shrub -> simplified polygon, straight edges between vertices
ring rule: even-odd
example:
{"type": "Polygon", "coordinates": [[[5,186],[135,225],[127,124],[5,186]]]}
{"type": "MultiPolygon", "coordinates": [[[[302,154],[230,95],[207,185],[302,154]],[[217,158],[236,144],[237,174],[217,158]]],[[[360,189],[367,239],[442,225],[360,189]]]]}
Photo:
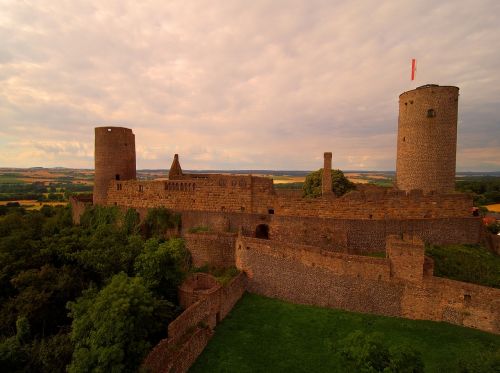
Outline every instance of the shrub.
{"type": "MultiPolygon", "coordinates": [[[[309,197],[318,197],[322,195],[322,183],[323,169],[320,169],[311,173],[306,177],[303,187],[304,196],[309,197]]],[[[331,173],[332,175],[332,190],[336,196],[341,196],[349,191],[355,189],[355,184],[349,181],[345,176],[341,170],[336,169],[332,169],[331,173]]]]}

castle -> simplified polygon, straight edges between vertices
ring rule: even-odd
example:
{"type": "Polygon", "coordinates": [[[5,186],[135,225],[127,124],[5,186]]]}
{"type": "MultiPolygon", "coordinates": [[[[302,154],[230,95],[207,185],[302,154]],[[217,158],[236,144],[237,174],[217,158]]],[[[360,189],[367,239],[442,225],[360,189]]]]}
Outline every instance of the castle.
{"type": "MultiPolygon", "coordinates": [[[[131,129],[115,127],[95,128],[95,178],[93,204],[112,205],[136,209],[143,214],[148,208],[163,207],[182,213],[183,233],[194,227],[204,226],[218,232],[235,232],[242,226],[243,235],[285,242],[316,246],[331,251],[360,254],[384,250],[387,235],[407,233],[418,236],[426,242],[437,244],[476,243],[480,240],[481,222],[471,214],[472,200],[470,196],[454,193],[457,131],[458,88],[427,85],[400,95],[396,182],[396,189],[362,187],[341,197],[337,197],[332,193],[330,173],[332,162],[332,153],[324,153],[323,194],[321,198],[304,198],[301,191],[274,188],[272,179],[247,175],[187,174],[182,171],[178,155],[174,157],[167,180],[141,181],[136,179],[135,137],[131,129]]],[[[78,220],[78,206],[75,213],[78,220]]]]}
{"type": "MultiPolygon", "coordinates": [[[[434,277],[432,260],[424,256],[424,244],[480,243],[483,231],[480,218],[472,216],[472,197],[454,192],[457,135],[458,87],[427,85],[400,94],[395,188],[363,187],[339,197],[332,194],[331,177],[332,153],[324,153],[322,196],[318,198],[304,198],[301,191],[274,188],[272,179],[250,175],[189,174],[182,171],[178,155],[174,156],[167,180],[142,181],[136,179],[135,140],[132,130],[118,127],[95,128],[95,184],[92,202],[72,198],[74,220],[78,222],[83,209],[90,204],[116,206],[135,209],[143,218],[149,208],[164,207],[180,213],[182,221],[181,234],[196,266],[207,264],[220,267],[235,266],[244,273],[245,280],[239,280],[239,294],[245,289],[256,293],[300,303],[394,316],[443,321],[500,333],[500,290],[434,277]],[[377,258],[361,255],[386,250],[386,258],[377,258]],[[204,227],[209,232],[189,233],[196,227],[204,227]]],[[[203,312],[193,311],[201,321],[216,314],[205,307],[203,312]]]]}

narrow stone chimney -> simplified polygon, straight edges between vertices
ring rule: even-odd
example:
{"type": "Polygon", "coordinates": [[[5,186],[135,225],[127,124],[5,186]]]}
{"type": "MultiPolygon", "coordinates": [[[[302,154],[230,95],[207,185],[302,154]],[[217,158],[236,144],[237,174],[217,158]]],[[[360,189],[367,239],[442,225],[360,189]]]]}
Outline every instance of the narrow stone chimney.
{"type": "Polygon", "coordinates": [[[326,196],[327,195],[333,195],[332,188],[331,170],[332,164],[332,153],[330,152],[325,152],[324,155],[324,162],[322,180],[322,195],[326,196]]]}
{"type": "Polygon", "coordinates": [[[172,180],[178,178],[183,175],[181,167],[179,162],[179,158],[178,154],[175,154],[174,157],[169,173],[169,179],[172,180]]]}

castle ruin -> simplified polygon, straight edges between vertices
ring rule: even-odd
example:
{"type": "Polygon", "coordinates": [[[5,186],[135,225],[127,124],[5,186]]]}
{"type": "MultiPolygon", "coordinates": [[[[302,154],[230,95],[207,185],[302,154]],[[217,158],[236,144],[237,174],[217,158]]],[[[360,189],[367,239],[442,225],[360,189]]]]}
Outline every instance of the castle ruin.
{"type": "MultiPolygon", "coordinates": [[[[454,191],[456,158],[458,87],[426,85],[400,95],[396,179],[395,188],[370,187],[361,188],[338,197],[331,192],[332,153],[324,153],[324,165],[322,195],[317,198],[306,198],[297,190],[275,189],[271,178],[250,175],[190,174],[183,171],[178,154],[174,156],[168,180],[143,181],[136,178],[134,135],[130,129],[115,127],[96,127],[94,204],[136,209],[143,218],[149,208],[164,207],[181,214],[182,226],[180,232],[196,266],[208,264],[220,267],[235,266],[246,274],[245,287],[250,291],[295,302],[394,316],[443,321],[500,333],[500,290],[434,277],[432,260],[424,256],[424,244],[480,243],[482,236],[481,218],[472,216],[472,197],[454,191]],[[375,258],[361,255],[385,250],[386,258],[375,258]],[[197,233],[189,232],[198,226],[208,231],[197,233]]],[[[88,202],[72,199],[75,221],[88,202]]]]}

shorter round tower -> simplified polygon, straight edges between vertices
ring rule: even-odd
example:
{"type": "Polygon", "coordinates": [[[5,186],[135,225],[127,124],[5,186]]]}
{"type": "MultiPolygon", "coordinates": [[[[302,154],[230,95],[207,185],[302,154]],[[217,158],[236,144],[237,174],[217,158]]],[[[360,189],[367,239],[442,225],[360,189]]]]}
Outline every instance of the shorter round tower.
{"type": "Polygon", "coordinates": [[[441,192],[454,191],[455,184],[458,102],[459,88],[452,86],[441,86],[429,84],[403,93],[399,96],[399,112],[396,175],[396,187],[402,190],[420,189],[426,192],[434,191],[441,192]]]}
{"type": "Polygon", "coordinates": [[[93,204],[106,204],[108,187],[111,180],[127,180],[136,179],[136,165],[135,142],[135,136],[131,129],[120,127],[97,127],[95,130],[95,170],[93,196],[93,204]]]}

